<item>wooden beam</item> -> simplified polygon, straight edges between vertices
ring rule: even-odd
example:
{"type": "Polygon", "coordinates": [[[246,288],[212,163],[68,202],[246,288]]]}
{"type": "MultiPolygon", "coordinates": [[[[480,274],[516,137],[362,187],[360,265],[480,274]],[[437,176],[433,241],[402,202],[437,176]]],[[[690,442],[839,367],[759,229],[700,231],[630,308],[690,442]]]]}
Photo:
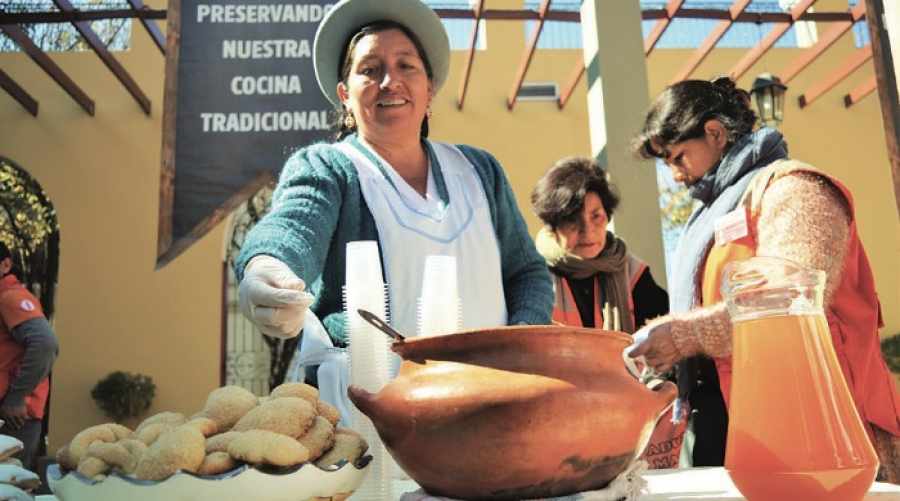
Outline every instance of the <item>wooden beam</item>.
{"type": "Polygon", "coordinates": [[[0,68],[0,86],[24,108],[33,116],[37,116],[38,112],[38,102],[20,86],[6,73],[0,68]]]}
{"type": "MultiPolygon", "coordinates": [[[[665,10],[661,9],[657,10],[646,10],[642,12],[643,19],[651,19],[655,16],[660,19],[670,19],[676,17],[690,17],[699,10],[695,9],[684,9],[674,10],[674,3],[678,0],[670,0],[670,3],[665,10]],[[655,13],[659,13],[658,17],[655,13]]],[[[579,61],[576,65],[558,101],[558,108],[563,109],[570,98],[573,92],[585,70],[583,62],[579,61]]],[[[854,11],[841,13],[813,13],[803,12],[800,17],[802,18],[813,15],[824,15],[839,14],[840,18],[839,20],[843,22],[850,22],[856,18],[854,13],[856,9],[854,11]]],[[[657,30],[660,24],[657,24],[645,40],[645,56],[649,53],[655,45],[655,41],[651,43],[652,37],[661,37],[661,33],[657,35],[657,30]]],[[[738,18],[739,19],[749,15],[755,15],[758,13],[752,13],[742,12],[738,18]]],[[[787,13],[779,16],[785,16],[790,19],[791,14],[787,13]]],[[[730,11],[720,11],[728,15],[730,11]]]]}
{"type": "Polygon", "coordinates": [[[513,110],[522,84],[526,75],[538,43],[541,32],[545,22],[545,16],[549,9],[552,0],[542,0],[539,12],[540,17],[535,28],[528,46],[524,53],[512,87],[508,96],[507,103],[508,110],[513,110]]]}
{"type": "Polygon", "coordinates": [[[836,85],[846,78],[861,66],[873,57],[872,46],[868,45],[857,50],[837,69],[823,79],[818,83],[814,85],[798,97],[798,103],[801,108],[804,108],[826,93],[836,85]]]}
{"type": "Polygon", "coordinates": [[[77,85],[73,82],[63,70],[57,65],[31,40],[23,29],[16,25],[0,25],[0,30],[11,39],[55,81],[90,115],[95,115],[95,102],[77,85]]]}
{"type": "MultiPolygon", "coordinates": [[[[142,24],[162,54],[165,55],[165,38],[155,21],[141,17],[140,20],[142,24]]],[[[127,0],[134,10],[134,11],[139,12],[149,10],[147,6],[143,4],[142,0],[127,0]]]]}
{"type": "Polygon", "coordinates": [[[45,11],[33,12],[0,12],[0,24],[70,23],[80,21],[90,21],[127,18],[154,19],[166,19],[166,9],[145,9],[138,11],[130,9],[96,10],[61,12],[49,12],[45,11]]]}
{"type": "Polygon", "coordinates": [[[785,85],[789,82],[814,61],[836,42],[839,38],[852,28],[853,24],[865,17],[865,0],[859,0],[859,2],[851,11],[852,20],[839,22],[829,27],[827,31],[820,36],[818,42],[812,47],[806,50],[798,57],[793,60],[779,75],[785,85]]]}
{"type": "Polygon", "coordinates": [[[574,92],[574,90],[585,72],[585,68],[583,60],[580,59],[576,65],[558,101],[558,108],[562,111],[574,92]]]}
{"type": "Polygon", "coordinates": [[[900,97],[898,91],[898,78],[895,67],[885,19],[884,0],[867,0],[867,21],[873,54],[876,79],[883,120],[888,157],[891,166],[897,210],[900,215],[900,97]]]}
{"type": "Polygon", "coordinates": [[[170,254],[174,239],[173,234],[174,200],[176,137],[178,89],[178,65],[181,41],[181,0],[168,0],[169,15],[167,19],[167,41],[162,122],[162,143],[159,194],[158,219],[158,229],[156,269],[160,269],[175,256],[170,254]]]}
{"type": "MultiPolygon", "coordinates": [[[[156,270],[161,269],[205,236],[217,225],[231,214],[246,201],[266,185],[274,185],[274,175],[269,171],[262,171],[251,182],[233,194],[209,215],[205,217],[188,233],[174,240],[169,229],[169,245],[160,251],[160,241],[158,241],[158,254],[156,264],[156,270]]],[[[170,216],[170,226],[172,221],[170,216]]]]}
{"type": "Polygon", "coordinates": [[[644,50],[645,56],[649,55],[670,24],[672,19],[676,16],[685,0],[669,0],[665,9],[666,17],[658,20],[650,33],[644,41],[644,50]]]}
{"type": "Polygon", "coordinates": [[[460,85],[457,101],[457,109],[462,110],[466,96],[468,84],[473,64],[476,51],[479,31],[484,4],[485,0],[478,0],[478,4],[473,8],[474,20],[472,34],[470,38],[470,45],[464,68],[464,73],[460,85]]]}
{"type": "Polygon", "coordinates": [[[877,79],[875,75],[872,75],[871,77],[860,84],[844,96],[844,101],[845,107],[850,107],[859,102],[877,89],[877,79]]]}
{"type": "MultiPolygon", "coordinates": [[[[585,72],[585,68],[583,60],[579,59],[572,71],[568,80],[558,100],[558,108],[562,111],[573,94],[575,89],[585,72]]],[[[654,35],[658,39],[662,34],[665,28],[660,29],[658,22],[645,41],[645,55],[646,57],[655,45],[657,41],[649,42],[654,35]]],[[[662,11],[666,16],[666,19],[670,19],[678,13],[683,0],[670,0],[666,10],[662,11]]],[[[642,14],[648,12],[644,11],[642,14]]]]}
{"type": "MultiPolygon", "coordinates": [[[[69,23],[77,21],[90,21],[123,18],[134,18],[150,20],[166,19],[167,13],[166,9],[151,9],[146,7],[142,10],[126,9],[116,9],[64,12],[26,12],[16,13],[0,12],[0,24],[69,23]]],[[[670,16],[665,9],[648,9],[642,11],[642,20],[657,20],[673,18],[712,19],[726,20],[731,19],[730,10],[712,9],[680,9],[676,16],[670,16]]],[[[529,9],[489,9],[482,12],[482,19],[510,21],[536,20],[540,17],[537,11],[529,9]]],[[[777,22],[793,22],[790,13],[768,12],[742,12],[733,22],[755,24],[777,22]]],[[[850,20],[852,14],[846,12],[806,12],[796,20],[818,22],[844,22],[850,20]]],[[[474,19],[473,9],[438,8],[433,10],[443,19],[474,19]]],[[[549,11],[546,16],[547,21],[580,22],[580,14],[576,11],[549,11]]]]}
{"type": "MultiPolygon", "coordinates": [[[[96,34],[90,26],[90,22],[84,21],[80,21],[72,23],[85,40],[107,67],[119,80],[148,116],[151,112],[151,102],[128,73],[108,50],[102,40],[96,34]]],[[[54,4],[63,12],[73,12],[75,9],[68,0],[53,0],[54,4]]]]}
{"type": "Polygon", "coordinates": [[[791,27],[817,0],[801,0],[792,9],[790,13],[791,21],[777,22],[770,32],[756,46],[746,53],[742,59],[728,72],[733,80],[737,80],[765,54],[791,27]]]}
{"type": "MultiPolygon", "coordinates": [[[[689,9],[681,8],[675,16],[670,16],[666,9],[649,9],[641,11],[642,20],[658,20],[671,18],[711,19],[726,20],[730,19],[734,22],[758,24],[762,23],[791,22],[797,20],[819,22],[838,22],[850,20],[851,16],[850,11],[836,12],[804,12],[798,19],[794,19],[790,13],[772,12],[744,12],[733,18],[730,10],[714,9],[689,9]]],[[[489,20],[509,21],[538,20],[540,15],[536,10],[526,9],[487,9],[482,12],[482,19],[489,20]]],[[[473,9],[436,8],[435,12],[443,19],[474,19],[473,9]]],[[[546,14],[546,21],[580,22],[580,13],[576,11],[551,11],[546,14]]]]}
{"type": "MultiPolygon", "coordinates": [[[[480,18],[484,20],[492,20],[515,21],[532,20],[536,21],[540,19],[540,14],[538,10],[524,9],[481,9],[480,18]]],[[[438,8],[433,10],[443,19],[468,19],[473,20],[476,18],[475,9],[464,9],[438,8]]],[[[577,11],[549,11],[544,18],[549,21],[580,22],[580,13],[577,11]]]]}
{"type": "Polygon", "coordinates": [[[849,11],[841,12],[805,12],[796,17],[789,12],[785,13],[773,12],[755,12],[751,13],[745,12],[736,22],[750,22],[755,24],[784,22],[793,23],[797,21],[806,21],[820,23],[825,23],[844,22],[850,19],[851,15],[849,11]]]}
{"type": "Polygon", "coordinates": [[[675,83],[687,79],[702,62],[713,49],[718,42],[732,26],[733,20],[739,16],[750,4],[752,0],[735,0],[729,9],[730,18],[722,21],[714,27],[712,31],[698,48],[694,52],[686,64],[679,70],[671,81],[671,83],[675,83]]]}
{"type": "MultiPolygon", "coordinates": [[[[666,9],[650,9],[642,11],[642,20],[664,19],[671,17],[697,19],[705,19],[732,20],[736,23],[750,23],[754,24],[784,22],[793,22],[794,20],[789,12],[749,12],[745,11],[733,19],[729,10],[713,9],[693,9],[681,8],[675,16],[669,16],[666,9]]],[[[849,11],[841,12],[805,12],[796,20],[827,23],[847,21],[852,17],[849,11]]]]}

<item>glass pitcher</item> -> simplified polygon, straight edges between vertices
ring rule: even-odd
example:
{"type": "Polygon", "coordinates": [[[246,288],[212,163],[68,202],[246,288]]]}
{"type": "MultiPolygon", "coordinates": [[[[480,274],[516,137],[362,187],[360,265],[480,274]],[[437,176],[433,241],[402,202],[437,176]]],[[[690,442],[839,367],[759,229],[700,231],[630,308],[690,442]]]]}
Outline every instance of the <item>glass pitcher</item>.
{"type": "Polygon", "coordinates": [[[823,312],[824,272],[778,258],[756,257],[743,261],[729,263],[724,269],[722,290],[733,324],[732,381],[725,467],[736,486],[749,501],[814,500],[861,501],[874,480],[878,466],[878,459],[854,404],[835,353],[828,324],[823,312]]]}

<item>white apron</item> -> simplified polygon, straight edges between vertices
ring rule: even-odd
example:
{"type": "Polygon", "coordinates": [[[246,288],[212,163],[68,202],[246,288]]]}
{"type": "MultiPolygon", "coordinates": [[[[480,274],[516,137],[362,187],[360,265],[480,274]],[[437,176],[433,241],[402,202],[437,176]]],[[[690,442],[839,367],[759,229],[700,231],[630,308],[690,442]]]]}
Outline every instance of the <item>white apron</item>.
{"type": "MultiPolygon", "coordinates": [[[[335,145],[352,160],[359,173],[361,190],[376,223],[389,292],[390,323],[404,335],[417,336],[417,300],[421,293],[422,273],[426,256],[434,254],[455,256],[457,260],[457,277],[462,314],[461,327],[465,329],[507,325],[507,315],[498,244],[483,186],[473,166],[456,147],[431,142],[447,187],[449,206],[440,200],[432,169],[429,170],[426,198],[420,197],[382,158],[360,143],[343,142],[335,145]],[[384,174],[375,163],[380,162],[384,167],[384,174]]],[[[303,338],[292,362],[288,380],[303,381],[304,365],[319,365],[318,380],[320,397],[340,409],[342,422],[349,422],[352,406],[347,396],[349,379],[349,357],[346,349],[335,348],[318,319],[309,310],[302,334],[303,338]]],[[[400,358],[393,356],[391,371],[396,374],[400,358]]]]}
{"type": "Polygon", "coordinates": [[[462,312],[460,326],[464,329],[504,326],[507,322],[507,312],[503,286],[499,247],[484,189],[474,167],[457,147],[442,143],[430,142],[447,189],[449,205],[440,199],[434,176],[434,164],[429,167],[427,192],[425,199],[405,182],[393,168],[373,150],[354,138],[336,145],[356,165],[362,194],[376,223],[389,294],[390,324],[404,335],[413,336],[417,335],[417,301],[420,296],[425,258],[429,255],[448,255],[456,257],[458,290],[462,312]]]}

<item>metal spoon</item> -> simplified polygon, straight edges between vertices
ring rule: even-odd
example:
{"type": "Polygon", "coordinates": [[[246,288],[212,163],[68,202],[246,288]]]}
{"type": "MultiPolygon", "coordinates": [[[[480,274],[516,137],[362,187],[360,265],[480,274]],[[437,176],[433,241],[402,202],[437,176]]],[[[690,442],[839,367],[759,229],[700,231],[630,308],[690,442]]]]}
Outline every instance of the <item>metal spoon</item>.
{"type": "Polygon", "coordinates": [[[390,337],[401,343],[405,341],[405,336],[404,336],[390,326],[375,314],[363,309],[358,309],[357,312],[363,319],[390,337]]]}

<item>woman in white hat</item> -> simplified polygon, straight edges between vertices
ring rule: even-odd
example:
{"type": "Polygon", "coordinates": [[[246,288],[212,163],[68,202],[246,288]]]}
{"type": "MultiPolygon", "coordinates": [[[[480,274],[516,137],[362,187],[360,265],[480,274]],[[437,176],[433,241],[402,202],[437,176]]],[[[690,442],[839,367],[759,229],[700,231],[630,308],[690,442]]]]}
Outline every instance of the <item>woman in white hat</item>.
{"type": "Polygon", "coordinates": [[[449,42],[438,15],[418,0],[342,0],[326,15],[315,36],[314,63],[320,88],[339,111],[338,134],[335,143],[313,145],[298,151],[286,162],[274,195],[272,210],[248,235],[236,264],[242,310],[267,335],[284,338],[297,336],[308,308],[319,318],[335,346],[344,346],[346,339],[342,301],[346,243],[359,240],[378,240],[389,295],[391,324],[406,335],[416,333],[416,308],[425,256],[435,254],[456,256],[462,312],[461,325],[464,329],[513,324],[550,324],[553,293],[548,270],[533,244],[501,166],[488,152],[468,146],[441,143],[427,140],[431,101],[446,79],[449,66],[449,42]]]}

